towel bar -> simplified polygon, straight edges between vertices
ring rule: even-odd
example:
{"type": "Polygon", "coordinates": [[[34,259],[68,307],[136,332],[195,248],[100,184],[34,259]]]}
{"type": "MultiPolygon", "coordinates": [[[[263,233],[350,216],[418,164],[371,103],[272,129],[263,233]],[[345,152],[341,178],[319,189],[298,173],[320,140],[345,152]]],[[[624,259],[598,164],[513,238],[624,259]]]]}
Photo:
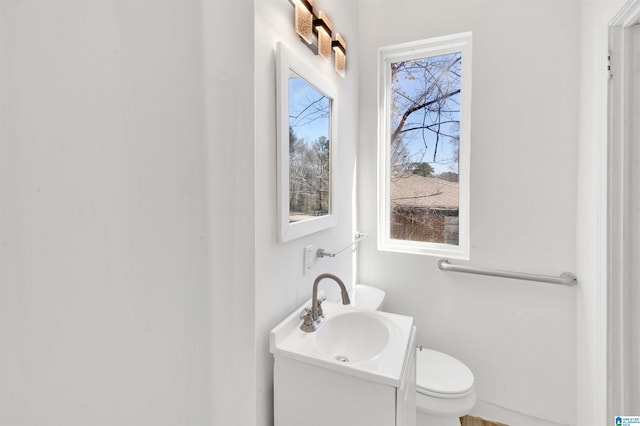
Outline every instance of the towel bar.
{"type": "Polygon", "coordinates": [[[333,253],[325,251],[324,249],[319,248],[317,251],[317,257],[334,257],[338,254],[347,249],[353,246],[362,240],[368,237],[368,234],[357,232],[352,243],[345,247],[333,253]]]}

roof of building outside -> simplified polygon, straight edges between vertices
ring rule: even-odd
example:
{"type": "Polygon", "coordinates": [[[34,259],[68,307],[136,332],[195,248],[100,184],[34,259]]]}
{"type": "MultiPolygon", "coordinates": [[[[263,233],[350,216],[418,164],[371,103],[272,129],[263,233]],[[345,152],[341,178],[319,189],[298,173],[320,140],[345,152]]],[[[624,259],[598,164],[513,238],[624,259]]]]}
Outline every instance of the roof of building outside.
{"type": "Polygon", "coordinates": [[[393,207],[397,206],[404,207],[455,210],[459,209],[459,183],[445,180],[434,177],[425,177],[414,174],[403,177],[391,179],[391,203],[393,207]]]}

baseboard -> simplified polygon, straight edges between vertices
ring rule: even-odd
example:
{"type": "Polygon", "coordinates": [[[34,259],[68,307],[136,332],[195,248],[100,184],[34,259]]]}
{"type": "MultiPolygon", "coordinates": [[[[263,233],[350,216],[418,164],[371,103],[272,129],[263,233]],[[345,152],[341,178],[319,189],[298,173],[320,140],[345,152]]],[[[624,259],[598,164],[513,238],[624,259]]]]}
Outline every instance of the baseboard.
{"type": "Polygon", "coordinates": [[[529,416],[479,399],[473,409],[469,414],[472,416],[479,417],[483,419],[503,423],[512,426],[576,426],[571,424],[563,424],[544,419],[529,416]]]}

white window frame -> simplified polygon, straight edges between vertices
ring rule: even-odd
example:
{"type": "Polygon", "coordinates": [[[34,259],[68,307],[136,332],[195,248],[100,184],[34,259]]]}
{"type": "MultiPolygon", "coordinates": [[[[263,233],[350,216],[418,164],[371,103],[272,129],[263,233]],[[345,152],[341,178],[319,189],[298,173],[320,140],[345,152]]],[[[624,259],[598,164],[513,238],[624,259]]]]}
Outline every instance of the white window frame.
{"type": "Polygon", "coordinates": [[[381,48],[378,54],[379,72],[378,76],[379,84],[378,95],[379,99],[378,120],[379,135],[378,140],[378,250],[469,260],[470,254],[470,210],[469,206],[470,192],[470,129],[471,107],[471,60],[472,32],[463,33],[400,44],[381,48]],[[394,62],[448,54],[461,51],[463,60],[461,69],[460,116],[459,173],[459,244],[455,245],[394,239],[390,238],[390,136],[391,68],[390,64],[394,62]]]}

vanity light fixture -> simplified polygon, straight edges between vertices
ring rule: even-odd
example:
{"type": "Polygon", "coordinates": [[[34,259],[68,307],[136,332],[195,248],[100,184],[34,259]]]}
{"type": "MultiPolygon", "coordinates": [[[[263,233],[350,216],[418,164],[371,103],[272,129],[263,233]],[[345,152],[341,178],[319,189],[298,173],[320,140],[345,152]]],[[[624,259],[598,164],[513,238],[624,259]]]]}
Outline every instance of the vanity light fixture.
{"type": "Polygon", "coordinates": [[[320,11],[319,14],[319,18],[314,19],[313,24],[315,28],[317,33],[318,43],[318,54],[329,63],[331,61],[332,39],[332,27],[331,23],[328,18],[324,12],[320,11]]]}
{"type": "Polygon", "coordinates": [[[346,68],[346,44],[343,38],[338,34],[333,39],[333,31],[331,22],[327,16],[323,11],[319,11],[318,16],[316,16],[313,10],[313,0],[288,0],[295,7],[295,31],[314,54],[319,55],[328,62],[331,62],[332,51],[333,51],[335,70],[341,77],[345,78],[346,68]]]}
{"type": "Polygon", "coordinates": [[[335,33],[335,40],[332,41],[332,46],[334,53],[335,70],[341,77],[345,78],[346,62],[346,44],[344,40],[340,35],[341,34],[335,33]]]}
{"type": "Polygon", "coordinates": [[[305,41],[309,44],[313,44],[313,29],[314,17],[312,11],[312,0],[294,0],[295,14],[295,29],[297,34],[305,41]]]}

